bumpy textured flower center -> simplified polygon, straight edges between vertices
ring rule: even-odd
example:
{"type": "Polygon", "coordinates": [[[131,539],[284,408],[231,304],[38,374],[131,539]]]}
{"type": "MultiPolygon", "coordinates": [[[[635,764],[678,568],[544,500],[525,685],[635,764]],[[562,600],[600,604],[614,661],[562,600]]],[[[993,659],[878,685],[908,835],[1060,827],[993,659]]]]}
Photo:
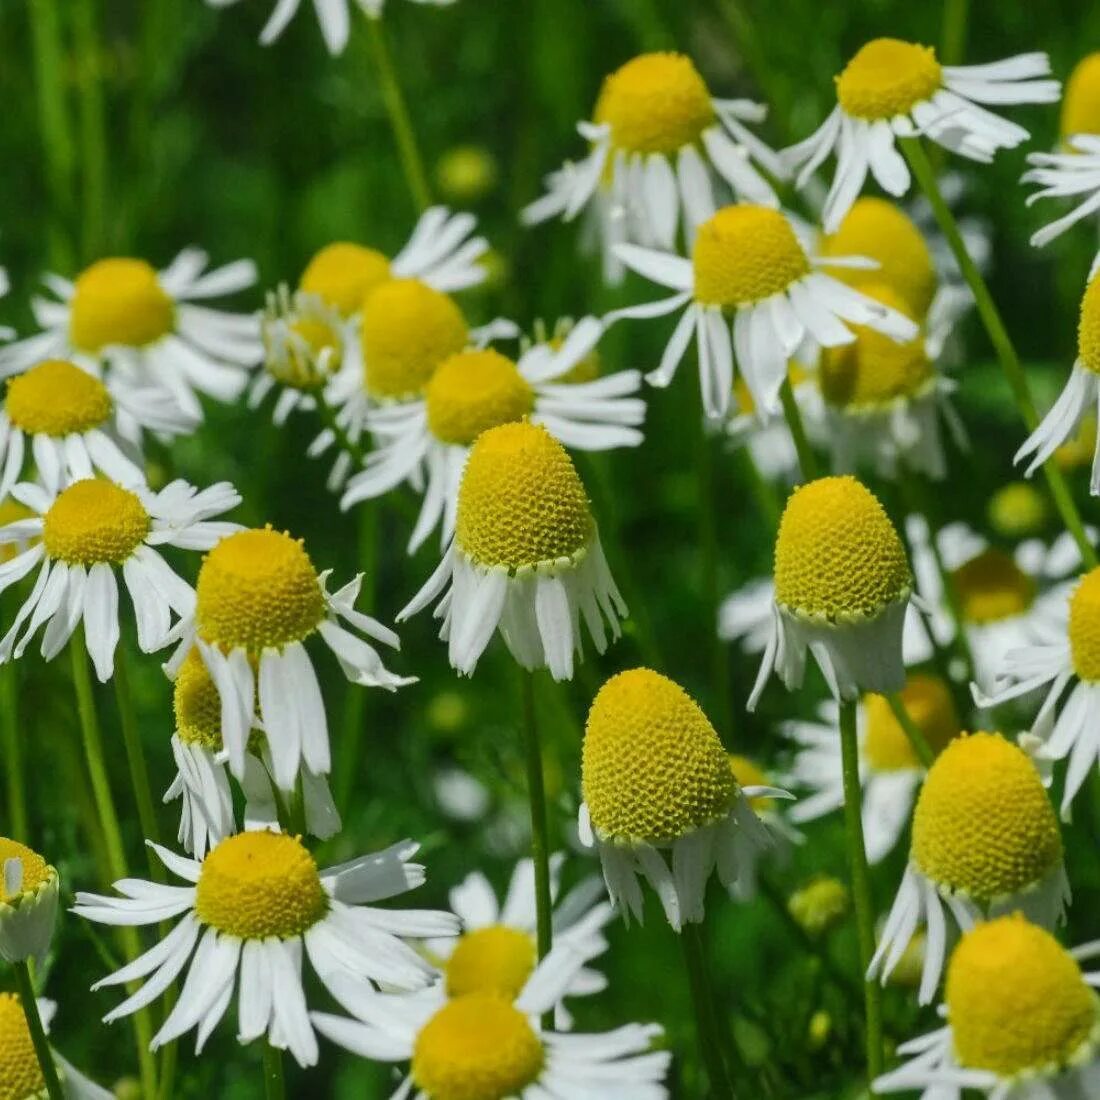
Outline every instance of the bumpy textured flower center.
{"type": "Polygon", "coordinates": [[[694,297],[702,304],[729,307],[759,301],[786,290],[790,284],[810,273],[809,261],[790,224],[779,211],[745,203],[722,208],[700,227],[693,247],[694,297]]]}
{"type": "Polygon", "coordinates": [[[26,1021],[20,998],[14,993],[0,993],[0,1100],[36,1100],[45,1094],[45,1083],[26,1021]]]}
{"type": "Polygon", "coordinates": [[[963,937],[950,959],[946,982],[946,1003],[956,1057],[964,1068],[988,1070],[1006,1078],[1026,1074],[1051,1075],[1079,1060],[1082,1049],[1095,1043],[1100,1017],[1096,996],[1084,980],[1078,964],[1048,932],[1030,923],[1019,913],[978,924],[963,937]]]}
{"type": "Polygon", "coordinates": [[[122,564],[143,541],[149,532],[151,523],[148,512],[136,494],[109,481],[97,479],[88,479],[76,482],[61,492],[44,516],[43,541],[49,558],[86,566],[101,563],[122,564]]]}
{"type": "Polygon", "coordinates": [[[963,893],[982,903],[1012,895],[1039,883],[1061,860],[1062,844],[1056,818],[1034,764],[1023,751],[996,733],[981,732],[955,738],[934,762],[922,787],[914,813],[911,856],[920,871],[940,888],[963,893]]]}
{"type": "MultiPolygon", "coordinates": [[[[953,699],[947,685],[938,677],[913,673],[900,694],[903,706],[934,752],[939,753],[960,731],[960,725],[953,699]]],[[[914,769],[921,766],[903,729],[898,722],[884,696],[869,693],[863,700],[866,724],[862,750],[865,761],[873,769],[879,772],[914,769]]]]}
{"type": "Polygon", "coordinates": [[[345,317],[349,317],[363,305],[368,294],[390,278],[389,260],[379,251],[349,242],[335,242],[326,246],[313,256],[302,275],[299,286],[302,291],[318,296],[345,317]]]}
{"type": "Polygon", "coordinates": [[[908,302],[910,316],[921,319],[926,313],[936,290],[936,276],[930,251],[922,235],[910,218],[894,203],[878,197],[861,197],[856,201],[836,232],[825,238],[821,248],[822,255],[828,257],[863,256],[877,261],[880,266],[873,272],[842,268],[829,268],[829,275],[852,285],[861,285],[871,275],[875,281],[888,284],[908,302]]]}
{"type": "Polygon", "coordinates": [[[995,548],[988,548],[952,572],[951,580],[959,599],[964,621],[975,624],[987,624],[1022,614],[1030,607],[1035,597],[1036,587],[1034,581],[1023,572],[1009,555],[995,548]]]}
{"type": "Polygon", "coordinates": [[[838,102],[848,115],[869,120],[886,119],[909,112],[917,103],[929,99],[942,84],[942,71],[933,48],[889,38],[880,38],[865,44],[854,56],[836,80],[838,102]]]}
{"type": "Polygon", "coordinates": [[[4,411],[14,426],[28,433],[60,437],[73,433],[83,433],[103,425],[111,415],[113,408],[111,397],[103,383],[70,362],[59,360],[47,360],[9,381],[4,411]]]}
{"type": "Polygon", "coordinates": [[[1100,134],[1100,51],[1088,55],[1077,64],[1066,84],[1061,108],[1060,131],[1062,137],[1066,138],[1076,134],[1100,134]]]}
{"type": "Polygon", "coordinates": [[[195,912],[199,920],[223,933],[243,940],[273,937],[285,940],[299,936],[324,917],[328,909],[328,899],[312,856],[297,838],[285,834],[257,831],[237,834],[222,841],[204,859],[196,890],[195,912]]]}
{"type": "Polygon", "coordinates": [[[12,839],[0,837],[0,871],[9,859],[18,859],[22,865],[22,881],[19,891],[12,895],[7,895],[0,875],[0,902],[9,902],[21,894],[34,892],[51,877],[51,871],[43,857],[30,848],[12,839]]]}
{"type": "Polygon", "coordinates": [[[426,387],[426,397],[428,424],[433,434],[446,444],[469,445],[485,430],[498,425],[520,420],[533,410],[534,392],[511,359],[491,349],[464,351],[450,357],[439,366],[426,387]]]}
{"type": "MultiPolygon", "coordinates": [[[[915,397],[925,390],[933,377],[933,367],[926,353],[923,337],[919,335],[907,342],[897,342],[887,335],[868,326],[852,325],[855,342],[824,349],[819,377],[822,394],[830,405],[853,411],[880,408],[896,401],[915,397]]],[[[860,286],[865,295],[910,318],[915,319],[905,299],[896,290],[885,284],[878,283],[860,286]]]]}
{"type": "Polygon", "coordinates": [[[369,295],[363,308],[361,337],[364,360],[364,383],[368,393],[375,398],[401,398],[419,394],[441,362],[462,350],[467,345],[468,329],[462,314],[451,298],[416,280],[404,279],[387,282],[369,295]]]}
{"type": "Polygon", "coordinates": [[[445,968],[447,996],[454,997],[477,993],[495,993],[512,1000],[518,995],[537,964],[536,944],[528,933],[503,925],[490,925],[467,933],[460,938],[445,968]]]}
{"type": "Polygon", "coordinates": [[[582,789],[593,824],[603,837],[622,843],[655,843],[677,839],[727,816],[738,789],[727,754],[707,717],[691,697],[675,682],[649,669],[639,668],[618,674],[607,681],[596,696],[588,714],[582,752],[582,789]]]}
{"type": "Polygon", "coordinates": [[[1047,500],[1041,491],[1029,482],[1017,481],[1003,486],[993,494],[987,510],[991,526],[1001,535],[1011,538],[1019,538],[1038,533],[1049,517],[1047,500]]]}
{"type": "Polygon", "coordinates": [[[909,596],[911,577],[902,543],[880,503],[861,483],[849,476],[822,478],[802,486],[791,495],[784,510],[776,543],[774,575],[777,601],[792,612],[833,620],[873,617],[890,604],[909,596]]]}
{"type": "Polygon", "coordinates": [[[177,733],[182,742],[200,746],[214,752],[220,751],[223,745],[221,727],[221,710],[220,695],[197,648],[192,648],[180,668],[173,687],[173,706],[177,733]]]}
{"type": "Polygon", "coordinates": [[[628,152],[672,154],[684,146],[697,142],[705,129],[714,121],[715,115],[707,86],[689,58],[678,53],[653,53],[637,56],[605,79],[595,110],[595,121],[610,126],[612,144],[628,152]]]}
{"type": "Polygon", "coordinates": [[[1085,368],[1100,375],[1100,275],[1096,275],[1088,284],[1081,303],[1078,331],[1078,359],[1085,368]]]}
{"type": "Polygon", "coordinates": [[[456,520],[456,543],[467,557],[485,566],[505,568],[512,572],[573,557],[587,548],[593,536],[594,524],[585,490],[566,451],[544,428],[521,421],[489,429],[477,439],[468,458],[459,491],[456,520]]]}
{"type": "Polygon", "coordinates": [[[422,1028],[415,1041],[412,1063],[412,1077],[418,1089],[432,1100],[504,1100],[515,1095],[538,1078],[544,1062],[544,1047],[524,1015],[504,998],[494,994],[470,994],[447,1002],[422,1028]]]}
{"type": "Polygon", "coordinates": [[[1100,680],[1100,568],[1094,568],[1081,579],[1070,600],[1070,613],[1068,630],[1074,669],[1078,677],[1083,681],[1094,682],[1100,680]]]}
{"type": "Polygon", "coordinates": [[[159,284],[155,270],[145,261],[128,258],[112,258],[98,261],[90,266],[76,279],[74,296],[71,303],[70,338],[74,346],[86,352],[97,352],[108,346],[141,347],[154,342],[174,329],[174,302],[159,284]]]}

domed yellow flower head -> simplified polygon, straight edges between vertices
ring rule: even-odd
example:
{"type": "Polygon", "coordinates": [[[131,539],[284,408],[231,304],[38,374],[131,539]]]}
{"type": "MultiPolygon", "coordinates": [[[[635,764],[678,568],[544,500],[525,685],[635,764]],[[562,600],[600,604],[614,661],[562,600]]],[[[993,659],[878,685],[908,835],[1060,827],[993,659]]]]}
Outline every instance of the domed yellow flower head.
{"type": "Polygon", "coordinates": [[[40,434],[57,437],[83,433],[105,425],[113,412],[113,402],[104,384],[84,370],[65,360],[46,360],[10,380],[4,404],[4,410],[13,426],[31,435],[40,434]]]}
{"type": "Polygon", "coordinates": [[[523,419],[534,408],[534,391],[520,373],[514,361],[492,349],[462,351],[443,361],[432,376],[425,389],[428,423],[434,435],[444,442],[459,445],[469,445],[483,432],[498,425],[523,419]]]}
{"type": "Polygon", "coordinates": [[[663,52],[639,55],[605,78],[595,109],[595,122],[610,126],[612,146],[633,153],[671,155],[684,146],[698,142],[704,130],[715,121],[715,113],[706,84],[689,58],[681,54],[663,52]]]}
{"type": "Polygon", "coordinates": [[[284,287],[277,294],[270,295],[261,326],[265,354],[264,365],[267,372],[283,385],[305,391],[315,390],[325,385],[333,373],[341,364],[344,344],[340,314],[320,299],[300,296],[292,299],[284,287]]]}
{"type": "Polygon", "coordinates": [[[16,993],[0,993],[0,1100],[38,1100],[46,1095],[46,1086],[27,1023],[21,1000],[16,993]]]}
{"type": "MultiPolygon", "coordinates": [[[[0,836],[0,957],[8,961],[15,962],[42,955],[48,948],[56,918],[59,890],[59,874],[41,855],[20,842],[0,836]]],[[[0,1077],[0,1097],[3,1081],[0,1077]]]]}
{"type": "Polygon", "coordinates": [[[1036,592],[1035,582],[1020,569],[1009,555],[995,548],[988,548],[951,572],[951,582],[958,596],[963,619],[969,623],[981,625],[1024,614],[1033,603],[1036,592]]]}
{"type": "Polygon", "coordinates": [[[965,1068],[988,1070],[1005,1079],[1050,1074],[1085,1061],[1100,1039],[1100,1001],[1085,981],[1077,963],[1050,933],[1015,914],[979,924],[965,934],[952,955],[947,972],[945,1001],[957,1060],[965,1068]]]}
{"type": "Polygon", "coordinates": [[[911,577],[903,546],[888,516],[874,495],[852,476],[819,478],[793,491],[784,510],[776,542],[774,575],[777,603],[795,615],[836,622],[874,618],[887,606],[908,598],[911,590],[911,577]]]}
{"type": "Polygon", "coordinates": [[[212,752],[220,751],[223,746],[221,723],[221,705],[219,692],[197,648],[192,648],[180,667],[173,685],[173,706],[177,736],[186,744],[198,745],[212,752]]]}
{"type": "Polygon", "coordinates": [[[987,511],[990,523],[994,530],[1004,537],[1016,539],[1036,534],[1042,529],[1049,517],[1049,507],[1043,493],[1032,484],[1024,481],[1015,481],[1007,484],[996,490],[990,500],[987,511]]]}
{"type": "Polygon", "coordinates": [[[594,826],[604,840],[624,844],[671,842],[726,817],[739,791],[726,752],[707,717],[691,697],[672,680],[649,669],[639,668],[615,675],[602,686],[589,710],[582,752],[582,791],[594,826]]]}
{"type": "Polygon", "coordinates": [[[34,850],[19,842],[5,837],[0,837],[0,869],[10,859],[18,859],[22,866],[22,882],[18,891],[10,895],[6,892],[3,881],[0,881],[0,903],[10,904],[23,895],[32,894],[56,877],[56,871],[34,850]]]}
{"type": "Polygon", "coordinates": [[[1060,132],[1063,139],[1079,134],[1100,134],[1100,52],[1093,52],[1084,57],[1075,67],[1066,83],[1061,107],[1060,132]]]}
{"type": "MultiPolygon", "coordinates": [[[[951,693],[945,682],[938,677],[913,673],[899,695],[909,716],[925,738],[933,752],[940,752],[960,731],[959,720],[951,693]]],[[[886,698],[876,693],[864,696],[865,729],[862,749],[865,762],[875,771],[889,771],[915,769],[921,766],[906,734],[895,717],[886,698]]]]}
{"type": "Polygon", "coordinates": [[[1078,332],[1078,359],[1083,366],[1094,373],[1100,374],[1100,274],[1090,279],[1081,302],[1078,332]]]}
{"type": "Polygon", "coordinates": [[[793,894],[788,901],[788,911],[801,928],[811,936],[818,936],[843,921],[849,911],[850,899],[848,888],[838,879],[826,876],[819,876],[793,894]]]}
{"type": "Polygon", "coordinates": [[[71,307],[70,336],[73,346],[88,353],[95,353],[109,346],[142,347],[158,340],[173,330],[175,319],[174,303],[162,287],[152,266],[142,260],[130,258],[108,258],[93,263],[77,277],[71,307]]]}
{"type": "Polygon", "coordinates": [[[110,481],[92,478],[75,482],[59,494],[43,517],[43,542],[49,558],[75,565],[90,566],[99,563],[120,564],[126,561],[148,535],[151,525],[149,513],[136,494],[110,481]]]}
{"type": "Polygon", "coordinates": [[[379,251],[355,243],[340,241],[325,246],[313,256],[301,276],[299,288],[306,293],[316,295],[346,318],[362,307],[368,294],[390,278],[390,261],[379,251]]]}
{"type": "Polygon", "coordinates": [[[962,894],[982,904],[1010,897],[1041,882],[1062,860],[1062,842],[1056,818],[1033,761],[1019,748],[996,733],[980,732],[955,738],[931,766],[914,810],[911,858],[922,874],[940,889],[962,894]]]}
{"type": "Polygon", "coordinates": [[[935,49],[892,38],[880,38],[869,42],[859,49],[836,79],[837,98],[842,109],[850,116],[871,121],[907,114],[918,103],[930,98],[942,84],[942,69],[936,58],[935,49]]]}
{"type": "Polygon", "coordinates": [[[469,994],[497,994],[512,1000],[518,996],[538,963],[536,945],[530,934],[516,928],[497,924],[476,929],[466,933],[460,938],[445,967],[445,979],[448,997],[457,997],[469,994]]]}
{"type": "Polygon", "coordinates": [[[1071,597],[1068,631],[1074,670],[1079,679],[1088,682],[1100,681],[1100,568],[1094,568],[1082,578],[1071,597]]]}

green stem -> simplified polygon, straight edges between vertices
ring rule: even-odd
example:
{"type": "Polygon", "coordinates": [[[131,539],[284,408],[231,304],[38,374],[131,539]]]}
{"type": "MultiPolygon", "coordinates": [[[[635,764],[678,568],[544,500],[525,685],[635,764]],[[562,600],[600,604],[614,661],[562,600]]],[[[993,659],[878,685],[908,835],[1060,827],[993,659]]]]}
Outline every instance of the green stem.
{"type": "Polygon", "coordinates": [[[13,964],[18,992],[38,1062],[41,1069],[50,1100],[64,1100],[64,1093],[38,1009],[28,962],[19,960],[13,964]]]}
{"type": "Polygon", "coordinates": [[[841,700],[839,712],[839,728],[841,745],[845,827],[857,927],[866,1023],[866,1058],[869,1078],[873,1081],[883,1070],[883,1045],[881,988],[877,982],[867,980],[866,973],[874,951],[874,915],[869,868],[865,848],[862,821],[862,794],[860,785],[855,700],[841,700]]]}
{"type": "Polygon", "coordinates": [[[789,428],[798,458],[801,474],[803,481],[810,481],[819,477],[816,458],[806,433],[800,410],[794,396],[789,376],[783,381],[779,394],[785,419],[789,428]]]}
{"type": "Polygon", "coordinates": [[[266,1100],[285,1100],[286,1092],[283,1071],[283,1060],[281,1052],[265,1041],[263,1056],[263,1072],[266,1100]]]}
{"type": "Polygon", "coordinates": [[[0,734],[3,740],[8,810],[12,838],[26,843],[29,839],[29,826],[24,778],[22,743],[18,712],[18,674],[15,662],[7,661],[0,669],[0,734]]]}
{"type": "MultiPolygon", "coordinates": [[[[962,273],[974,297],[978,312],[1012,390],[1017,407],[1029,432],[1033,432],[1039,424],[1039,418],[1022,365],[989,289],[967,249],[958,226],[940,191],[932,168],[919,138],[899,138],[900,144],[916,180],[928,199],[939,227],[946,237],[962,273]]],[[[1057,509],[1079,548],[1086,569],[1094,568],[1098,563],[1096,552],[1086,536],[1083,523],[1061,471],[1052,459],[1043,465],[1043,473],[1057,509]]]]}
{"type": "Polygon", "coordinates": [[[722,1051],[724,1046],[717,1019],[702,936],[702,926],[688,922],[681,930],[680,937],[688,976],[700,1050],[709,1080],[711,1097],[715,1100],[734,1100],[734,1089],[722,1051]]]}
{"type": "Polygon", "coordinates": [[[417,207],[422,211],[431,206],[431,197],[427,177],[408,109],[392,60],[379,19],[368,18],[369,38],[382,94],[406,181],[417,207]]]}
{"type": "Polygon", "coordinates": [[[944,0],[941,29],[940,52],[940,60],[943,65],[958,65],[963,59],[966,43],[969,8],[969,0],[944,0]]]}
{"type": "Polygon", "coordinates": [[[80,157],[83,175],[82,212],[82,254],[87,263],[103,253],[107,187],[107,150],[104,100],[100,77],[101,55],[95,0],[76,0],[72,8],[75,54],[78,64],[80,157]]]}
{"type": "Polygon", "coordinates": [[[935,755],[931,747],[919,727],[909,714],[899,694],[892,693],[885,696],[894,718],[904,731],[916,756],[922,765],[926,768],[930,767],[933,762],[935,755]]]}

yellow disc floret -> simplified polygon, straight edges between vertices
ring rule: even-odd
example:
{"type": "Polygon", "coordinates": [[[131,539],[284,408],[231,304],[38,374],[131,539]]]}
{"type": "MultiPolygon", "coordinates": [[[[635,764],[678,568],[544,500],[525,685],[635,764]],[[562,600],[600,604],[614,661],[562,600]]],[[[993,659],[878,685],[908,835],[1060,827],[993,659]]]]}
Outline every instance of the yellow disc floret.
{"type": "Polygon", "coordinates": [[[1078,332],[1078,360],[1086,369],[1100,375],[1100,275],[1096,275],[1088,284],[1081,302],[1078,332]]]}
{"type": "Polygon", "coordinates": [[[515,928],[497,924],[469,931],[459,939],[445,968],[447,996],[456,997],[474,993],[496,993],[511,1000],[518,996],[537,964],[536,944],[530,934],[515,928]]]}
{"type": "Polygon", "coordinates": [[[149,533],[151,522],[149,514],[136,494],[107,480],[85,479],[74,483],[60,493],[44,516],[43,540],[48,557],[76,565],[90,566],[99,563],[121,564],[128,559],[149,533]]]}
{"type": "Polygon", "coordinates": [[[297,837],[262,830],[237,834],[224,839],[204,859],[196,890],[195,912],[199,920],[223,933],[243,940],[273,937],[286,940],[299,936],[323,918],[328,909],[328,899],[312,856],[297,837]]]}
{"type": "Polygon", "coordinates": [[[10,902],[20,894],[33,892],[53,877],[55,873],[41,856],[32,849],[17,841],[0,836],[0,871],[9,859],[18,859],[22,866],[22,877],[20,889],[15,895],[10,896],[6,894],[1,875],[0,877],[0,902],[10,902]]]}
{"type": "Polygon", "coordinates": [[[790,284],[810,273],[809,261],[789,222],[783,214],[771,208],[749,204],[739,204],[722,208],[699,228],[693,248],[694,298],[702,304],[730,307],[759,301],[786,290],[790,284]]]}
{"type": "Polygon", "coordinates": [[[46,1087],[20,998],[15,993],[0,993],[0,1100],[37,1100],[46,1095],[46,1087]]]}
{"type": "Polygon", "coordinates": [[[376,399],[401,398],[419,394],[440,363],[467,346],[468,329],[461,312],[451,298],[414,279],[392,280],[381,286],[369,296],[363,308],[361,337],[364,360],[364,382],[367,392],[376,399]]]}
{"type": "Polygon", "coordinates": [[[887,119],[908,113],[916,104],[930,98],[942,84],[942,71],[933,48],[889,38],[880,38],[867,43],[856,53],[836,80],[838,103],[849,116],[870,120],[887,119]]]}
{"type": "MultiPolygon", "coordinates": [[[[941,751],[960,731],[959,719],[950,690],[942,679],[924,674],[911,674],[900,694],[900,701],[934,753],[941,751]]],[[[865,731],[862,749],[864,758],[869,767],[879,772],[914,769],[921,766],[905,732],[895,717],[885,696],[874,694],[864,696],[865,731]]]]}
{"type": "Polygon", "coordinates": [[[951,575],[951,582],[958,596],[963,619],[968,623],[983,624],[999,621],[1022,614],[1030,607],[1035,597],[1036,589],[1034,581],[1023,572],[1009,555],[995,548],[988,548],[953,571],[951,575]]]}
{"type": "Polygon", "coordinates": [[[47,360],[10,380],[4,408],[11,423],[26,433],[62,437],[75,433],[83,433],[104,425],[113,411],[113,402],[104,384],[72,363],[62,360],[47,360]]]}
{"type": "Polygon", "coordinates": [[[1100,1003],[1084,979],[1078,964],[1049,932],[1028,922],[1021,914],[1009,915],[977,925],[963,937],[950,959],[946,981],[946,1003],[956,1059],[963,1068],[989,1070],[1003,1078],[1052,1074],[1084,1060],[1100,1036],[1100,1003]]]}
{"type": "Polygon", "coordinates": [[[587,496],[571,460],[559,442],[540,426],[520,422],[498,426],[483,433],[474,444],[466,464],[459,491],[456,520],[456,544],[467,557],[486,567],[504,567],[511,572],[575,558],[587,550],[595,528],[587,496]]]}
{"type": "Polygon", "coordinates": [[[929,769],[914,812],[911,857],[919,870],[942,890],[961,893],[983,903],[1014,895],[1041,882],[1060,862],[1063,847],[1055,815],[1035,765],[1022,750],[996,733],[981,732],[954,738],[929,769]]]}
{"type": "Polygon", "coordinates": [[[1093,52],[1084,57],[1075,67],[1066,83],[1061,107],[1060,132],[1063,139],[1079,134],[1100,134],[1100,52],[1093,52]]]}
{"type": "Polygon", "coordinates": [[[76,348],[93,353],[110,346],[141,347],[154,342],[174,329],[174,304],[157,279],[156,271],[145,261],[129,258],[111,258],[98,261],[84,270],[75,281],[75,292],[71,303],[70,338],[76,348]]]}
{"type": "Polygon", "coordinates": [[[521,419],[532,411],[534,404],[534,391],[512,360],[492,349],[463,351],[444,360],[433,375],[425,390],[429,429],[439,439],[448,444],[469,445],[485,430],[498,425],[521,419]]]}
{"type": "Polygon", "coordinates": [[[495,994],[474,993],[448,1001],[424,1026],[416,1037],[411,1066],[413,1080],[418,1090],[432,1100],[502,1100],[518,1095],[523,1088],[537,1079],[544,1063],[544,1052],[541,1042],[524,1015],[507,1000],[495,994]]]}
{"type": "Polygon", "coordinates": [[[198,576],[196,617],[200,637],[227,650],[239,647],[254,655],[304,639],[314,631],[326,613],[320,581],[301,540],[294,539],[288,534],[265,528],[238,532],[221,540],[205,558],[198,576]]]}
{"type": "Polygon", "coordinates": [[[219,692],[208,671],[199,651],[196,646],[190,650],[179,670],[173,686],[173,705],[177,735],[184,743],[198,745],[215,752],[220,751],[223,745],[221,727],[221,705],[219,692]]]}
{"type": "Polygon", "coordinates": [[[350,242],[334,242],[321,249],[310,261],[300,279],[299,288],[306,293],[315,294],[345,317],[349,317],[363,305],[368,294],[390,278],[389,260],[379,251],[350,242]]]}
{"type": "Polygon", "coordinates": [[[1094,568],[1081,579],[1070,600],[1070,613],[1068,630],[1074,670],[1082,681],[1093,682],[1100,680],[1100,568],[1094,568]]]}
{"type": "Polygon", "coordinates": [[[606,681],[592,703],[587,720],[582,753],[582,790],[594,826],[604,838],[623,844],[670,842],[726,817],[739,790],[727,756],[711,723],[696,702],[675,682],[649,669],[640,668],[620,673],[606,681]]]}
{"type": "Polygon", "coordinates": [[[789,498],[782,517],[776,543],[774,576],[777,602],[791,612],[832,621],[874,617],[888,605],[909,596],[911,577],[902,543],[877,498],[852,476],[826,477],[800,487],[789,498]]]}
{"type": "Polygon", "coordinates": [[[595,121],[610,126],[612,145],[631,153],[668,155],[699,141],[703,131],[714,122],[715,114],[706,84],[689,58],[678,53],[649,53],[633,58],[605,79],[595,110],[595,121]]]}
{"type": "Polygon", "coordinates": [[[996,532],[1005,537],[1015,539],[1039,533],[1049,517],[1049,509],[1046,496],[1033,484],[1025,481],[1015,481],[1004,485],[993,493],[987,508],[987,514],[991,525],[996,532]]]}

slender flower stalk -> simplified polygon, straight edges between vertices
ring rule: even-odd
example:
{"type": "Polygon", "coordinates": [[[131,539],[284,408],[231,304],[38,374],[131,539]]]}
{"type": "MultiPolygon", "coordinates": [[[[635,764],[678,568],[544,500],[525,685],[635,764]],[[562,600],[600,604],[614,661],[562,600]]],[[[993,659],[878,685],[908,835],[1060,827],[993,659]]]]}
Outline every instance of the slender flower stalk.
{"type": "Polygon", "coordinates": [[[799,407],[793,393],[789,376],[781,385],[779,395],[784,416],[791,434],[798,460],[802,481],[808,481],[818,477],[818,469],[816,458],[808,438],[799,407]]]}
{"type": "Polygon", "coordinates": [[[918,726],[909,713],[899,693],[892,693],[886,696],[887,702],[893,715],[904,732],[917,758],[924,767],[929,767],[934,759],[934,752],[918,726]]]}
{"type": "Polygon", "coordinates": [[[723,1053],[724,1044],[717,1019],[713,994],[709,978],[702,936],[702,925],[687,924],[680,935],[689,982],[699,1044],[710,1085],[710,1095],[716,1100],[732,1100],[735,1094],[723,1053]]]}
{"type": "Polygon", "coordinates": [[[108,162],[104,100],[100,72],[102,53],[94,0],[77,0],[72,6],[75,55],[78,60],[78,79],[79,99],[78,110],[80,157],[82,168],[82,202],[81,207],[82,255],[89,262],[99,257],[105,249],[105,230],[108,162]]]}
{"type": "Polygon", "coordinates": [[[33,982],[28,962],[24,960],[13,963],[13,967],[20,999],[37,1059],[42,1072],[49,1100],[64,1100],[65,1096],[38,1009],[33,982]]]}
{"type": "Polygon", "coordinates": [[[970,0],[945,0],[942,17],[940,55],[942,64],[952,66],[961,64],[965,53],[970,0]]]}
{"type": "Polygon", "coordinates": [[[7,808],[12,838],[26,843],[29,833],[29,827],[24,780],[23,756],[18,711],[18,674],[15,664],[10,662],[0,668],[0,735],[5,766],[7,808]]]}
{"type": "Polygon", "coordinates": [[[265,1041],[263,1056],[263,1071],[266,1100],[285,1100],[286,1095],[283,1068],[283,1060],[281,1051],[273,1047],[269,1042],[265,1041]]]}

